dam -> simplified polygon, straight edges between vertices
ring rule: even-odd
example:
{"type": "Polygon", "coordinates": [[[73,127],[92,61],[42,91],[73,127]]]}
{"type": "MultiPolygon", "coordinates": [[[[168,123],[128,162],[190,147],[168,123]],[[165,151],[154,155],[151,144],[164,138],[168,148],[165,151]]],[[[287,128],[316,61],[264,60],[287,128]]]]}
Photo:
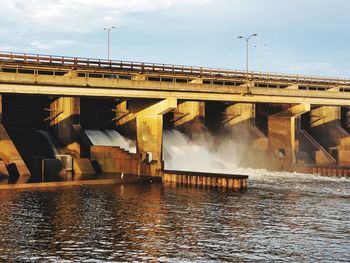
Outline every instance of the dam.
{"type": "Polygon", "coordinates": [[[246,178],[227,178],[221,173],[222,177],[213,180],[210,175],[193,173],[190,166],[187,171],[167,171],[163,141],[163,132],[175,130],[194,140],[208,136],[213,140],[213,146],[232,139],[239,143],[226,148],[225,153],[228,157],[234,152],[241,157],[237,165],[279,171],[295,172],[342,177],[350,177],[350,79],[345,79],[230,70],[174,65],[20,53],[0,52],[0,175],[13,183],[20,184],[30,182],[54,181],[58,178],[71,180],[85,174],[94,173],[98,170],[104,173],[141,175],[170,181],[209,185],[238,188],[246,188],[246,178]],[[116,144],[97,142],[101,135],[113,140],[116,144]]]}

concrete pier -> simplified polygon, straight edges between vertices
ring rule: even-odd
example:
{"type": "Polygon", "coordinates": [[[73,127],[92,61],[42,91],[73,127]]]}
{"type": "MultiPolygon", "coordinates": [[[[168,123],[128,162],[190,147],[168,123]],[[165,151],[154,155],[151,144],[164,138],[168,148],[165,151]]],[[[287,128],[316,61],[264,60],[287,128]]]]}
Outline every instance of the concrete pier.
{"type": "Polygon", "coordinates": [[[9,136],[2,122],[2,112],[3,114],[2,105],[2,97],[0,94],[0,174],[3,176],[12,176],[11,180],[13,180],[18,183],[26,183],[30,177],[30,173],[20,154],[16,148],[13,142],[9,136]],[[7,168],[11,166],[11,169],[7,168]]]}
{"type": "Polygon", "coordinates": [[[64,152],[76,158],[80,158],[80,145],[78,141],[78,131],[74,128],[80,125],[80,99],[71,97],[60,97],[52,100],[50,104],[49,115],[48,119],[52,128],[62,144],[64,148],[64,152]]]}
{"type": "Polygon", "coordinates": [[[148,100],[124,101],[117,105],[117,109],[116,124],[120,126],[130,122],[135,122],[137,150],[137,152],[141,157],[141,164],[139,172],[141,174],[156,176],[160,176],[162,171],[163,163],[162,149],[163,143],[163,115],[177,108],[177,100],[172,98],[159,101],[160,100],[148,100]]]}

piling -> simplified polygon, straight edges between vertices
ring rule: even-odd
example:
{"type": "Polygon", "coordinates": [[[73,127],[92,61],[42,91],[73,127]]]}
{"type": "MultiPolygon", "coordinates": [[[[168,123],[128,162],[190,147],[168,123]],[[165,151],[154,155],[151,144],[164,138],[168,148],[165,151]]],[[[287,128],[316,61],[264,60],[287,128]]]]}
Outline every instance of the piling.
{"type": "Polygon", "coordinates": [[[213,173],[209,173],[186,171],[174,171],[164,170],[163,173],[162,181],[172,183],[183,185],[201,187],[209,187],[231,189],[246,189],[248,184],[248,175],[227,174],[213,173]]]}

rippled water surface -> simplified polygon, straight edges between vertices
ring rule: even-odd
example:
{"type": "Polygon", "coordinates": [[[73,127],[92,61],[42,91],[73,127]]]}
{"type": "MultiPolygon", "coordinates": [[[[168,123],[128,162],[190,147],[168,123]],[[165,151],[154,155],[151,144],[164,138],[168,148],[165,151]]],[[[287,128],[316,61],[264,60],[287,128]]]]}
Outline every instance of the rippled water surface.
{"type": "Polygon", "coordinates": [[[283,173],[270,174],[262,172],[251,171],[250,188],[245,192],[239,192],[180,187],[159,184],[147,185],[103,186],[90,187],[85,186],[62,189],[33,191],[0,191],[1,208],[0,217],[0,261],[9,262],[107,262],[122,261],[181,262],[255,261],[320,262],[349,262],[350,256],[350,179],[335,179],[283,173]]]}

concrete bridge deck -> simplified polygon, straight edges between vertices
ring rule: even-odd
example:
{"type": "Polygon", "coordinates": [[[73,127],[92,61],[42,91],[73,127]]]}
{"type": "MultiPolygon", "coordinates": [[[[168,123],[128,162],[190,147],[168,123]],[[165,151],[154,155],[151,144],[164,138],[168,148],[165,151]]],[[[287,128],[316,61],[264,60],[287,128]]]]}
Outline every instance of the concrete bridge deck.
{"type": "Polygon", "coordinates": [[[194,67],[160,64],[115,61],[86,58],[79,58],[0,52],[0,92],[4,94],[36,94],[66,96],[76,96],[140,98],[149,98],[158,99],[173,98],[183,100],[243,102],[276,103],[306,103],[316,105],[350,106],[350,79],[344,79],[270,73],[236,71],[201,67],[194,67]]]}

